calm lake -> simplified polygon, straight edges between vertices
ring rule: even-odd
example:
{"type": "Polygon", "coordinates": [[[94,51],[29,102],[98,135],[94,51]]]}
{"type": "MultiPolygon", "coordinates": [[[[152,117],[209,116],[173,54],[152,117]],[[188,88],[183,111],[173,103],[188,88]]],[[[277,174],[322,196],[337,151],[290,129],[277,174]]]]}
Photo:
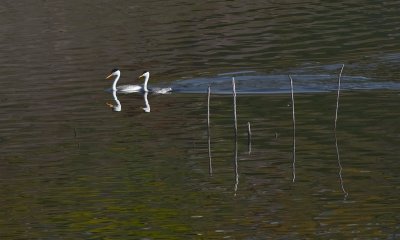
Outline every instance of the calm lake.
{"type": "Polygon", "coordinates": [[[143,1],[101,0],[97,1],[25,0],[20,1],[2,0],[0,8],[0,239],[400,239],[400,112],[400,1],[361,1],[339,2],[309,1],[143,1]],[[143,84],[143,79],[136,79],[146,70],[150,71],[149,87],[173,87],[171,94],[113,94],[108,91],[113,81],[104,79],[116,67],[121,70],[120,84],[143,84]],[[232,76],[236,79],[238,132],[236,140],[233,123],[232,76]],[[338,76],[344,63],[336,133],[334,129],[338,76]],[[289,74],[293,77],[296,125],[294,153],[292,110],[289,74]],[[207,128],[207,86],[211,84],[210,117],[210,143],[207,128]],[[119,112],[112,111],[105,103],[115,104],[122,106],[119,112]],[[251,148],[248,144],[247,122],[251,124],[251,148]]]}

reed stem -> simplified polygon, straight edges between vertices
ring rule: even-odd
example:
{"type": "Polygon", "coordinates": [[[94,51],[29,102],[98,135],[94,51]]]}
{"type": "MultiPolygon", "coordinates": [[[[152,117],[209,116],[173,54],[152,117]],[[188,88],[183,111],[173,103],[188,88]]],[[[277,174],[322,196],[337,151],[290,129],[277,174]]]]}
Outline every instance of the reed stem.
{"type": "Polygon", "coordinates": [[[296,129],[295,112],[295,106],[294,95],[293,84],[293,80],[291,76],[289,75],[291,87],[292,108],[292,112],[293,130],[293,177],[292,181],[295,182],[296,174],[296,170],[295,166],[296,162],[296,129]]]}
{"type": "Polygon", "coordinates": [[[234,121],[234,129],[235,137],[237,137],[237,113],[236,109],[237,111],[236,100],[236,93],[235,80],[233,76],[232,80],[233,96],[233,105],[234,121]]]}
{"type": "Polygon", "coordinates": [[[234,122],[234,137],[235,141],[234,150],[234,161],[235,175],[235,179],[234,194],[236,197],[239,181],[238,162],[237,155],[238,148],[237,143],[237,116],[236,95],[236,91],[235,80],[233,76],[232,80],[233,98],[233,104],[234,122]]]}
{"type": "Polygon", "coordinates": [[[341,76],[344,68],[344,64],[343,63],[341,70],[339,74],[338,81],[337,97],[336,106],[335,120],[334,125],[334,130],[336,133],[337,123],[338,116],[339,102],[340,93],[341,83],[341,76]]]}

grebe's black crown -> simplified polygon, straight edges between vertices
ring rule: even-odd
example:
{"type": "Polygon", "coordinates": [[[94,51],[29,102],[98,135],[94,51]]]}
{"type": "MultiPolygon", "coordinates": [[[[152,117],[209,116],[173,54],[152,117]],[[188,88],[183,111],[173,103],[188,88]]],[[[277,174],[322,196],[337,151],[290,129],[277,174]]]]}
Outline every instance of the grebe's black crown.
{"type": "Polygon", "coordinates": [[[119,71],[119,69],[117,68],[115,68],[110,72],[113,73],[117,71],[119,71]]]}
{"type": "Polygon", "coordinates": [[[142,72],[144,73],[142,74],[148,73],[146,72],[150,72],[146,70],[142,72]]]}

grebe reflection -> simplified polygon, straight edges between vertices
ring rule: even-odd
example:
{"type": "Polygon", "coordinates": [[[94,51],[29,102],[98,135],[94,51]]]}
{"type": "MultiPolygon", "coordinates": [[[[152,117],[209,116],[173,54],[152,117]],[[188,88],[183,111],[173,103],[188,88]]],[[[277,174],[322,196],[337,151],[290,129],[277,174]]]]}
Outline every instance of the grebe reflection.
{"type": "MultiPolygon", "coordinates": [[[[106,105],[113,109],[112,110],[116,112],[120,112],[122,110],[122,106],[120,101],[119,100],[117,96],[117,91],[113,91],[112,93],[114,100],[116,104],[106,103],[106,105]]],[[[148,99],[148,92],[145,92],[143,95],[143,99],[146,107],[142,108],[144,112],[149,113],[151,109],[148,99]]]]}
{"type": "Polygon", "coordinates": [[[118,98],[117,97],[117,91],[114,91],[112,92],[114,100],[116,103],[116,105],[114,105],[110,103],[106,103],[106,105],[108,105],[111,109],[112,107],[112,110],[116,112],[120,112],[122,110],[122,106],[118,98]]]}
{"type": "Polygon", "coordinates": [[[148,92],[145,92],[143,95],[143,97],[146,107],[141,109],[145,110],[144,111],[144,112],[149,113],[150,111],[150,105],[148,99],[148,92]]]}

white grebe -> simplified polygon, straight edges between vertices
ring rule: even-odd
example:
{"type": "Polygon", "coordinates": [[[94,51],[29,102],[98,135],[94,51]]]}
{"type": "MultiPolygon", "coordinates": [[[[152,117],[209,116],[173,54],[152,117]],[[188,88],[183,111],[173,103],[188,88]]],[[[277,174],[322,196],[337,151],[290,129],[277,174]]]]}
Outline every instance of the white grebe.
{"type": "Polygon", "coordinates": [[[143,74],[138,78],[145,77],[143,89],[142,91],[144,92],[148,92],[158,94],[164,94],[168,93],[172,91],[172,88],[152,88],[148,89],[147,86],[147,84],[149,80],[150,75],[149,71],[144,71],[143,74]]]}
{"type": "Polygon", "coordinates": [[[117,91],[120,93],[128,93],[141,92],[143,88],[142,86],[138,85],[126,85],[118,86],[117,88],[117,82],[119,81],[121,74],[120,70],[115,68],[115,69],[112,70],[110,75],[105,78],[108,79],[112,77],[112,76],[116,76],[113,83],[112,87],[112,91],[117,91]]]}

